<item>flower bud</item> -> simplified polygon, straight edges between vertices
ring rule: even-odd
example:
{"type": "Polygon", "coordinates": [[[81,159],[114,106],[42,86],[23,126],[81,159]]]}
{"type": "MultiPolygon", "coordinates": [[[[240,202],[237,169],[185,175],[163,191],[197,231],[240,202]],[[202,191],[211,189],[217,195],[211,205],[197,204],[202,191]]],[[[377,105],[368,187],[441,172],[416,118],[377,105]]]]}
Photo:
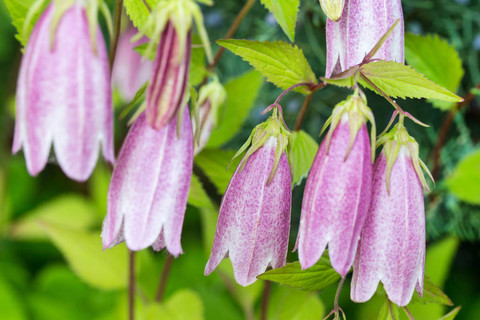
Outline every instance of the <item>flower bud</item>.
{"type": "Polygon", "coordinates": [[[322,9],[326,16],[333,21],[338,21],[342,15],[343,10],[345,2],[345,0],[319,0],[322,9]]]}
{"type": "Polygon", "coordinates": [[[420,168],[423,164],[418,158],[418,144],[410,137],[400,122],[390,133],[379,141],[386,144],[374,166],[372,201],[361,236],[355,261],[351,289],[351,297],[353,301],[360,302],[368,301],[372,297],[381,281],[390,300],[400,306],[406,306],[410,301],[415,288],[421,296],[423,289],[425,250],[425,216],[422,184],[425,180],[420,168]]]}
{"type": "Polygon", "coordinates": [[[114,169],[108,195],[108,212],[103,225],[102,236],[104,248],[110,248],[125,240],[127,247],[131,250],[141,250],[151,245],[157,251],[165,247],[172,255],[177,256],[182,252],[180,241],[182,228],[187,202],[193,166],[193,135],[187,107],[181,127],[181,135],[177,138],[177,118],[172,119],[162,130],[155,130],[149,126],[144,113],[139,116],[131,128],[124,142],[114,169]]]}
{"type": "MultiPolygon", "coordinates": [[[[335,107],[332,118],[327,123],[331,123],[330,130],[320,147],[315,158],[306,183],[304,194],[297,245],[300,263],[303,269],[309,268],[319,260],[328,243],[329,256],[333,267],[343,278],[351,268],[357,249],[357,245],[370,203],[372,178],[372,152],[366,125],[366,118],[373,122],[373,116],[364,99],[356,93],[335,107]]],[[[374,125],[372,131],[372,142],[376,141],[374,125]]]]}
{"type": "Polygon", "coordinates": [[[89,25],[85,6],[76,2],[62,6],[55,0],[39,18],[27,44],[21,64],[17,87],[17,113],[13,146],[13,154],[23,148],[28,171],[32,175],[38,174],[46,166],[52,143],[59,164],[67,176],[75,180],[84,181],[90,176],[96,164],[101,144],[104,156],[110,162],[114,163],[112,105],[108,57],[102,33],[97,23],[93,24],[93,38],[89,25]]]}
{"type": "Polygon", "coordinates": [[[112,84],[118,88],[121,96],[126,101],[130,101],[134,98],[137,91],[150,79],[153,68],[153,63],[149,60],[143,57],[133,49],[136,47],[148,42],[148,38],[144,36],[139,40],[132,42],[132,38],[137,34],[137,31],[131,24],[121,35],[119,39],[112,75],[112,84]]]}
{"type": "Polygon", "coordinates": [[[401,0],[346,0],[343,14],[338,22],[328,19],[326,28],[327,44],[327,59],[326,76],[327,78],[334,74],[344,71],[362,62],[364,58],[372,49],[395,22],[397,19],[401,19],[400,23],[373,58],[404,63],[404,29],[403,14],[401,4],[401,0]]]}

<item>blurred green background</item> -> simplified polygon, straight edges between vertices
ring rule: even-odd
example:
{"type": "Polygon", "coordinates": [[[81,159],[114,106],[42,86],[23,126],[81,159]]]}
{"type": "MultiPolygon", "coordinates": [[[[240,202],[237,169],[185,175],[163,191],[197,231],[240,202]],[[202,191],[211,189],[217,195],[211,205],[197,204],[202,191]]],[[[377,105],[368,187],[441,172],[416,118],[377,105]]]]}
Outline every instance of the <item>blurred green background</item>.
{"type": "MultiPolygon", "coordinates": [[[[21,55],[19,43],[14,38],[15,31],[3,1],[0,6],[0,296],[0,319],[126,319],[127,252],[123,244],[112,250],[101,252],[100,228],[106,209],[106,197],[110,174],[107,165],[100,163],[91,179],[85,183],[77,183],[66,178],[52,158],[46,169],[34,179],[28,175],[22,154],[11,155],[11,147],[14,124],[15,86],[21,55]]],[[[441,286],[456,306],[464,307],[456,319],[478,319],[480,312],[480,184],[480,161],[478,143],[480,136],[480,107],[475,99],[456,116],[441,156],[441,173],[432,194],[426,197],[428,250],[426,273],[437,285],[441,286]]],[[[162,305],[151,304],[165,259],[165,253],[145,250],[136,256],[138,286],[136,296],[138,319],[252,319],[258,316],[262,282],[245,289],[232,283],[228,261],[224,262],[220,271],[204,278],[203,271],[208,257],[216,219],[216,211],[204,200],[201,188],[199,194],[191,195],[185,221],[182,243],[185,254],[174,261],[166,292],[166,302],[162,305]]],[[[480,81],[480,0],[403,0],[406,31],[422,35],[434,33],[447,40],[460,53],[465,74],[457,93],[463,96],[480,81]]],[[[206,150],[197,160],[197,174],[207,190],[214,188],[203,173],[217,172],[224,185],[229,173],[221,169],[249,135],[252,128],[262,120],[261,111],[275,100],[281,91],[254,74],[238,77],[251,70],[249,64],[226,51],[216,69],[221,81],[225,83],[234,79],[230,86],[247,83],[261,90],[249,98],[229,97],[247,117],[240,130],[220,151],[206,150]]],[[[268,319],[319,319],[331,309],[336,285],[316,294],[274,285],[268,319]]],[[[322,75],[325,68],[325,19],[317,0],[302,0],[298,19],[296,44],[303,50],[317,76],[322,75]]],[[[431,127],[425,129],[414,125],[408,127],[421,146],[421,156],[431,169],[431,151],[437,140],[437,133],[447,113],[423,100],[400,100],[401,106],[431,127]]],[[[263,40],[288,40],[272,17],[258,0],[239,28],[235,38],[263,40]]],[[[313,137],[317,137],[333,106],[346,97],[347,90],[329,87],[316,93],[302,127],[313,137]]],[[[244,2],[235,0],[218,1],[214,7],[203,7],[207,29],[212,40],[221,39],[244,2]]],[[[347,285],[342,292],[340,304],[346,312],[349,319],[376,319],[383,300],[380,294],[366,304],[356,305],[349,301],[349,289],[347,285]]],[[[368,92],[369,105],[374,111],[379,131],[383,130],[393,110],[386,101],[368,92]]],[[[414,304],[410,307],[417,319],[435,320],[451,309],[438,305],[414,304]]],[[[286,122],[292,128],[304,98],[299,94],[291,93],[283,101],[286,122]]],[[[296,239],[304,181],[293,192],[291,247],[296,239]]],[[[115,122],[117,151],[127,130],[126,119],[115,122]]],[[[126,104],[116,101],[116,115],[126,104]]],[[[296,254],[291,254],[288,261],[297,261],[296,254]]]]}

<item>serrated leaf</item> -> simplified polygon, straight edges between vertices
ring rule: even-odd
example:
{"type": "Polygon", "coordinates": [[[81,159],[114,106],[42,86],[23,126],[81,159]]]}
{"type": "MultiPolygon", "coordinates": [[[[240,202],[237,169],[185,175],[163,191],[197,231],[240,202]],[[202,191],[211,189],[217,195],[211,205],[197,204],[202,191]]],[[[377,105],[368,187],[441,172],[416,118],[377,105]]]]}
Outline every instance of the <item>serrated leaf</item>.
{"type": "Polygon", "coordinates": [[[447,314],[439,319],[440,320],[454,320],[460,311],[462,307],[460,306],[457,307],[447,314]]]}
{"type": "Polygon", "coordinates": [[[261,2],[273,15],[282,29],[292,42],[294,41],[295,37],[295,29],[298,11],[299,10],[300,0],[261,0],[261,2]]]}
{"type": "MultiPolygon", "coordinates": [[[[124,5],[125,9],[133,24],[137,29],[142,30],[148,17],[150,13],[148,9],[145,5],[144,0],[124,0],[124,5]]],[[[151,7],[149,8],[154,8],[159,1],[160,0],[146,0],[146,3],[151,7]]]]}
{"type": "Polygon", "coordinates": [[[24,26],[25,22],[25,19],[30,8],[37,0],[5,0],[4,2],[9,12],[12,19],[13,24],[17,30],[17,34],[15,36],[23,46],[26,46],[28,39],[23,37],[23,30],[27,30],[27,35],[31,35],[30,34],[36,22],[48,4],[47,0],[29,22],[29,26],[24,26]]]}
{"type": "Polygon", "coordinates": [[[293,179],[292,183],[296,185],[300,184],[303,178],[307,176],[312,164],[318,149],[318,145],[316,141],[308,134],[302,130],[300,131],[295,131],[292,136],[292,151],[293,173],[293,179]]]}
{"type": "Polygon", "coordinates": [[[461,160],[450,176],[446,179],[446,184],[450,191],[452,193],[461,200],[470,203],[480,205],[480,150],[477,150],[461,160]]]}
{"type": "Polygon", "coordinates": [[[432,303],[450,306],[454,306],[452,302],[449,298],[439,287],[434,284],[428,276],[425,276],[424,281],[424,288],[422,297],[419,297],[418,293],[415,291],[414,295],[412,298],[412,302],[419,302],[423,304],[432,303]]]}
{"type": "Polygon", "coordinates": [[[260,73],[253,70],[233,79],[226,83],[225,88],[227,95],[227,99],[224,105],[220,108],[219,113],[218,126],[212,132],[209,140],[207,144],[208,148],[220,147],[227,142],[237,134],[242,125],[249,115],[250,111],[253,107],[254,103],[263,84],[263,79],[260,73]]]}
{"type": "Polygon", "coordinates": [[[299,262],[289,263],[284,266],[284,267],[268,271],[258,276],[257,279],[267,280],[291,287],[309,291],[315,291],[320,290],[340,280],[341,276],[332,268],[329,260],[327,257],[323,256],[315,265],[305,270],[302,270],[299,262]]]}
{"type": "Polygon", "coordinates": [[[203,149],[195,158],[195,163],[202,169],[209,179],[215,186],[219,194],[223,194],[226,190],[232,176],[241,159],[240,157],[234,160],[227,170],[228,165],[232,159],[236,152],[232,150],[210,149],[203,149]]]}
{"type": "Polygon", "coordinates": [[[84,230],[94,225],[97,219],[96,216],[95,207],[83,197],[78,195],[73,194],[60,196],[41,206],[23,216],[12,225],[10,231],[11,238],[26,240],[42,240],[47,239],[44,229],[40,226],[39,222],[43,222],[54,223],[63,227],[84,230]]]}
{"type": "MultiPolygon", "coordinates": [[[[462,61],[457,51],[446,40],[442,39],[437,35],[428,35],[424,36],[407,33],[405,39],[405,55],[407,62],[419,72],[424,74],[427,78],[444,87],[452,92],[456,92],[464,75],[464,70],[462,66],[462,61]]],[[[433,105],[444,110],[452,108],[456,104],[440,101],[432,100],[433,105]]]]}
{"type": "MultiPolygon", "coordinates": [[[[217,43],[243,58],[243,60],[247,61],[269,81],[278,87],[285,90],[299,83],[308,83],[313,85],[317,84],[316,78],[301,49],[294,45],[280,41],[273,42],[263,41],[265,42],[246,40],[218,40],[217,43]]],[[[306,85],[295,89],[297,91],[306,94],[312,93],[306,85]]]]}
{"type": "Polygon", "coordinates": [[[322,302],[316,293],[312,292],[308,292],[283,286],[278,286],[273,293],[269,303],[268,316],[267,318],[273,320],[315,320],[322,319],[325,313],[325,308],[322,302]]]}
{"type": "Polygon", "coordinates": [[[181,290],[174,293],[174,295],[163,304],[155,303],[151,304],[144,310],[145,314],[142,318],[148,320],[168,319],[171,320],[203,320],[204,307],[201,299],[196,292],[189,290],[181,290]]]}
{"type": "Polygon", "coordinates": [[[380,310],[377,320],[399,320],[400,318],[400,310],[398,306],[391,302],[387,300],[386,299],[380,310]],[[393,313],[393,318],[392,316],[393,313]]]}
{"type": "Polygon", "coordinates": [[[88,232],[65,227],[53,223],[41,222],[42,226],[53,243],[61,252],[74,272],[84,281],[97,288],[108,290],[125,288],[127,284],[128,273],[127,268],[127,259],[128,253],[125,245],[119,245],[111,249],[103,251],[99,232],[88,232]]]}
{"type": "Polygon", "coordinates": [[[202,184],[198,177],[194,174],[192,174],[191,183],[188,200],[188,204],[189,204],[196,207],[205,208],[212,208],[212,204],[209,197],[204,189],[202,184]]]}
{"type": "MultiPolygon", "coordinates": [[[[442,87],[436,84],[414,69],[401,63],[390,61],[376,61],[361,66],[360,70],[361,74],[367,78],[377,87],[390,97],[395,98],[420,98],[435,99],[452,102],[459,102],[463,100],[462,98],[442,87]]],[[[369,84],[363,77],[359,77],[360,84],[379,94],[376,89],[369,84]]]]}

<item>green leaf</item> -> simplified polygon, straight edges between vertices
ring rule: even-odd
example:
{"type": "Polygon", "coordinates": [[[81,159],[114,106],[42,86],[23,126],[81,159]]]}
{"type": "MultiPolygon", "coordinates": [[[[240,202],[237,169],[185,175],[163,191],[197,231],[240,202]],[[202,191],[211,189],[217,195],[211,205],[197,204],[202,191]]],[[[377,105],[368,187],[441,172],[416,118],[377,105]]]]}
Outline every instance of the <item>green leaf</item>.
{"type": "Polygon", "coordinates": [[[215,186],[219,194],[223,194],[226,190],[232,176],[236,168],[240,161],[240,157],[234,160],[232,164],[227,168],[228,165],[232,159],[236,152],[231,150],[211,149],[203,149],[195,158],[195,163],[202,169],[209,179],[215,186]]]}
{"type": "Polygon", "coordinates": [[[17,320],[22,320],[27,319],[26,313],[23,306],[23,297],[21,298],[19,294],[17,294],[15,289],[9,285],[9,283],[0,276],[0,307],[2,319],[17,320]]]}
{"type": "Polygon", "coordinates": [[[282,29],[292,42],[294,41],[295,37],[295,29],[298,11],[299,10],[300,0],[261,0],[261,2],[273,15],[282,29]]]}
{"type": "MultiPolygon", "coordinates": [[[[144,0],[124,0],[124,5],[125,9],[133,24],[137,29],[142,30],[148,17],[150,13],[148,9],[145,5],[144,0]]],[[[151,7],[149,8],[154,8],[159,1],[160,0],[146,0],[146,3],[151,7]]]]}
{"type": "Polygon", "coordinates": [[[4,0],[5,4],[9,12],[12,19],[13,24],[17,30],[17,34],[15,36],[20,42],[25,47],[28,41],[28,37],[24,38],[23,35],[23,30],[27,30],[27,35],[31,35],[30,34],[36,22],[47,6],[49,1],[45,1],[39,9],[37,13],[33,15],[32,19],[29,20],[29,26],[24,26],[26,17],[29,10],[34,4],[37,0],[4,0]]]}
{"type": "Polygon", "coordinates": [[[100,163],[95,169],[89,181],[89,187],[90,195],[96,207],[97,218],[100,223],[103,221],[105,216],[107,212],[107,207],[108,191],[111,179],[112,172],[105,163],[100,163]]]}
{"type": "Polygon", "coordinates": [[[399,320],[400,318],[400,311],[399,307],[395,304],[386,299],[381,308],[377,320],[399,320]],[[392,319],[392,315],[393,313],[393,317],[392,319]]]}
{"type": "Polygon", "coordinates": [[[82,280],[95,287],[106,290],[126,288],[128,275],[127,266],[127,258],[128,254],[125,246],[121,245],[102,251],[102,242],[98,232],[91,233],[62,226],[52,223],[43,222],[42,225],[53,243],[61,252],[73,270],[82,280]]]}
{"type": "Polygon", "coordinates": [[[149,43],[147,42],[134,47],[134,51],[135,51],[139,54],[144,58],[149,60],[154,61],[155,59],[156,52],[148,49],[149,47],[149,43]]]}
{"type": "Polygon", "coordinates": [[[191,56],[190,66],[189,81],[190,85],[194,86],[198,86],[202,83],[204,79],[208,74],[206,67],[205,60],[205,51],[202,45],[201,39],[197,36],[194,36],[192,44],[193,44],[191,56]]]}
{"type": "MultiPolygon", "coordinates": [[[[235,54],[241,56],[243,60],[247,61],[269,81],[278,87],[285,90],[299,83],[308,83],[313,85],[317,84],[316,78],[301,49],[294,45],[280,41],[271,42],[265,41],[264,42],[247,40],[218,40],[217,43],[233,52],[235,54]]],[[[312,93],[307,86],[302,86],[294,90],[306,94],[312,93]]]]}
{"type": "Polygon", "coordinates": [[[200,320],[204,319],[203,313],[204,313],[203,303],[197,293],[191,290],[181,290],[177,292],[163,304],[154,303],[148,306],[145,310],[145,317],[142,319],[151,320],[165,319],[174,320],[200,320]]]}
{"type": "Polygon", "coordinates": [[[319,298],[316,293],[304,291],[292,288],[281,286],[275,288],[269,303],[268,319],[273,320],[315,320],[322,319],[325,313],[325,308],[322,302],[319,298]]]}
{"type": "Polygon", "coordinates": [[[11,237],[24,240],[42,240],[47,239],[44,228],[41,227],[40,222],[54,223],[62,227],[83,230],[93,226],[97,220],[97,214],[94,206],[82,196],[73,194],[60,196],[41,206],[23,216],[12,225],[10,231],[11,237]]]}
{"type": "Polygon", "coordinates": [[[454,320],[460,311],[462,307],[460,306],[458,307],[457,307],[447,314],[439,319],[440,320],[454,320]]]}
{"type": "MultiPolygon", "coordinates": [[[[463,100],[455,94],[427,79],[423,74],[419,73],[414,69],[401,63],[390,61],[377,61],[363,65],[360,69],[361,74],[367,78],[376,86],[390,97],[395,98],[400,98],[404,99],[408,97],[413,98],[422,98],[435,99],[452,102],[459,102],[463,100]]],[[[364,78],[359,77],[359,83],[380,95],[364,78]]]]}
{"type": "Polygon", "coordinates": [[[316,141],[308,134],[302,130],[300,131],[295,131],[292,136],[292,147],[293,177],[293,184],[296,185],[300,184],[303,178],[307,176],[312,164],[318,149],[318,145],[316,141]]]}
{"type": "Polygon", "coordinates": [[[242,125],[249,115],[250,111],[254,105],[254,103],[263,84],[262,76],[257,71],[252,71],[244,74],[227,82],[225,86],[225,89],[227,93],[227,100],[222,108],[220,108],[219,113],[218,126],[213,130],[207,145],[209,148],[222,146],[237,134],[242,125]]]}
{"type": "Polygon", "coordinates": [[[473,204],[480,205],[480,150],[477,150],[462,159],[452,173],[447,179],[446,184],[450,191],[452,193],[461,200],[473,204]]]}
{"type": "Polygon", "coordinates": [[[324,256],[313,266],[305,270],[302,270],[299,262],[289,263],[284,267],[268,271],[256,277],[259,279],[272,281],[287,286],[309,291],[315,291],[320,290],[338,281],[341,277],[331,266],[329,259],[324,256]]]}
{"type": "Polygon", "coordinates": [[[450,306],[453,306],[453,304],[449,297],[437,286],[434,284],[428,276],[425,276],[424,281],[424,285],[423,296],[420,298],[416,290],[411,302],[419,302],[423,304],[432,303],[450,306]]]}
{"type": "Polygon", "coordinates": [[[199,179],[195,174],[192,174],[191,184],[190,189],[188,200],[188,204],[189,204],[196,207],[205,208],[211,208],[212,204],[199,179]]]}
{"type": "MultiPolygon", "coordinates": [[[[464,75],[464,70],[462,66],[462,61],[458,53],[453,46],[449,45],[447,41],[441,38],[437,35],[431,35],[423,36],[407,33],[405,39],[405,54],[407,62],[419,72],[424,74],[427,78],[442,86],[452,92],[456,92],[464,75]]],[[[456,104],[436,100],[432,100],[433,105],[443,110],[450,109],[456,104]]]]}

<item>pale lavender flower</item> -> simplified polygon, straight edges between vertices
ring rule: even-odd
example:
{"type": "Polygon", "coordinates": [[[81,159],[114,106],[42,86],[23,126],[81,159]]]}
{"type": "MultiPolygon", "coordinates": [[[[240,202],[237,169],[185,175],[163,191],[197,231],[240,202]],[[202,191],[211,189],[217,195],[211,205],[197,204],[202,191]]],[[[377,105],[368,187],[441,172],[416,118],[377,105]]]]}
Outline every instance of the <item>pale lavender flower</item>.
{"type": "Polygon", "coordinates": [[[187,202],[193,166],[193,136],[188,110],[185,110],[179,138],[177,134],[177,118],[172,119],[165,127],[160,130],[152,129],[148,124],[144,113],[139,116],[128,133],[121,150],[113,174],[108,194],[108,212],[103,225],[102,237],[104,248],[110,248],[125,240],[127,247],[131,250],[141,250],[151,245],[157,251],[165,247],[172,255],[177,256],[182,253],[181,242],[181,233],[187,202]]]}
{"type": "Polygon", "coordinates": [[[137,30],[133,26],[129,26],[121,35],[119,39],[115,61],[112,76],[112,82],[119,90],[120,94],[124,100],[131,101],[134,97],[137,91],[150,79],[153,68],[153,62],[141,56],[141,55],[133,49],[140,45],[148,42],[148,38],[144,36],[139,40],[132,43],[131,39],[137,34],[137,30]]]}
{"type": "Polygon", "coordinates": [[[184,102],[189,73],[191,50],[191,31],[188,32],[185,38],[185,43],[180,43],[181,40],[173,23],[169,21],[162,32],[156,55],[154,62],[153,73],[147,90],[146,101],[146,114],[148,122],[154,129],[160,129],[173,119],[184,102]]]}
{"type": "Polygon", "coordinates": [[[233,176],[222,200],[212,252],[205,269],[205,275],[210,274],[220,263],[225,257],[229,257],[232,263],[236,281],[241,285],[246,286],[256,281],[256,277],[265,271],[268,266],[275,268],[285,266],[288,247],[291,201],[291,176],[289,166],[285,152],[280,157],[278,167],[270,183],[268,183],[276,160],[277,137],[269,137],[267,141],[247,159],[243,169],[239,166],[233,176]]]}
{"type": "Polygon", "coordinates": [[[373,58],[404,63],[404,26],[401,0],[346,0],[342,16],[337,22],[327,19],[326,35],[327,37],[327,58],[326,77],[346,70],[349,68],[362,62],[365,57],[394,23],[397,19],[401,20],[399,25],[395,29],[388,39],[378,51],[373,58]]]}
{"type": "Polygon", "coordinates": [[[354,259],[361,230],[363,226],[370,203],[372,178],[372,155],[370,142],[366,124],[366,117],[373,121],[373,116],[361,97],[357,96],[339,104],[334,110],[332,125],[329,133],[322,143],[315,158],[308,177],[304,193],[297,245],[300,263],[303,269],[309,268],[319,260],[328,244],[329,255],[333,267],[343,278],[351,268],[354,259]]]}
{"type": "Polygon", "coordinates": [[[96,27],[95,47],[93,47],[85,7],[75,2],[61,17],[56,28],[52,28],[52,18],[55,10],[54,4],[50,5],[40,17],[32,32],[21,64],[17,87],[17,113],[13,149],[14,154],[23,148],[28,171],[32,175],[38,174],[46,165],[52,144],[59,164],[67,176],[75,180],[84,181],[89,177],[96,164],[99,153],[99,146],[102,146],[104,157],[110,162],[114,163],[113,136],[113,126],[109,69],[107,53],[100,27],[96,27]]]}

